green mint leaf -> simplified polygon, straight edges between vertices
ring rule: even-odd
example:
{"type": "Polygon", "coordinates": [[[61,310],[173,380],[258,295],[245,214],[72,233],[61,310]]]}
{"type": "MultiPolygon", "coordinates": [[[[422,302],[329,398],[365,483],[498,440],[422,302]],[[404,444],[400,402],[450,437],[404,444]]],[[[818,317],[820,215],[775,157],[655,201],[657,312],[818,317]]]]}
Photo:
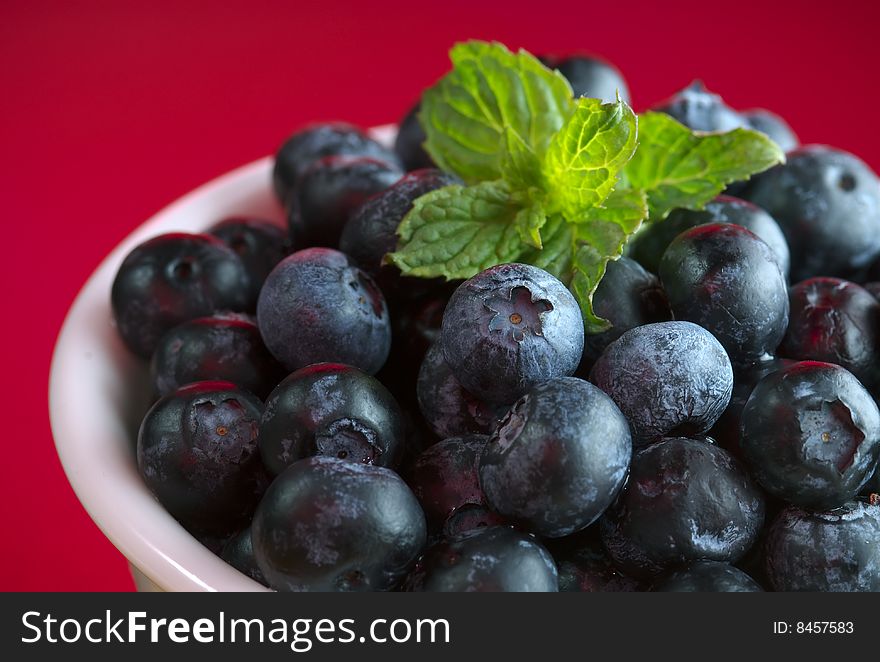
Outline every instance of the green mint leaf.
{"type": "Polygon", "coordinates": [[[639,117],[639,148],[624,170],[628,185],[647,191],[650,216],[653,221],[663,218],[674,208],[699,209],[722,191],[728,183],[745,179],[785,160],[784,154],[776,144],[762,133],[740,128],[724,133],[705,133],[693,132],[666,114],[655,112],[647,112],[639,117]]]}
{"type": "Polygon", "coordinates": [[[592,298],[599,283],[604,275],[609,257],[602,254],[589,244],[580,244],[574,253],[572,259],[573,275],[569,287],[580,305],[586,333],[599,333],[610,328],[610,323],[596,315],[592,307],[592,298]]]}
{"type": "Polygon", "coordinates": [[[562,213],[569,221],[574,221],[586,211],[602,203],[615,186],[619,172],[632,157],[637,145],[637,118],[628,105],[620,100],[614,103],[602,103],[599,99],[580,98],[572,115],[553,139],[545,155],[544,172],[548,187],[548,204],[552,211],[562,213]]]}
{"type": "MultiPolygon", "coordinates": [[[[538,165],[551,139],[563,124],[573,108],[571,87],[562,75],[543,66],[536,58],[524,51],[514,54],[501,44],[472,41],[455,45],[449,53],[454,69],[424,93],[419,117],[426,134],[425,148],[439,167],[456,174],[469,183],[500,179],[511,172],[507,158],[509,141],[528,146],[538,165]]],[[[522,167],[521,154],[514,159],[517,173],[537,172],[537,166],[522,167]]]]}
{"type": "Polygon", "coordinates": [[[538,250],[533,249],[528,251],[521,257],[522,261],[547,271],[565,283],[569,282],[571,278],[571,263],[574,244],[573,225],[568,223],[559,215],[547,217],[546,225],[542,229],[542,248],[538,250]]]}
{"type": "Polygon", "coordinates": [[[541,165],[533,149],[523,141],[519,134],[507,127],[504,132],[506,150],[503,156],[501,166],[503,179],[515,188],[526,190],[533,187],[543,187],[543,174],[541,170],[541,165]]]}
{"type": "Polygon", "coordinates": [[[542,241],[540,231],[547,221],[547,216],[545,211],[539,203],[534,203],[528,207],[521,209],[516,215],[514,221],[515,227],[522,242],[538,249],[543,249],[542,241]]]}
{"type": "Polygon", "coordinates": [[[617,224],[628,234],[634,233],[648,216],[647,194],[640,189],[626,188],[620,188],[612,191],[602,204],[586,210],[579,216],[571,221],[577,224],[587,224],[601,222],[617,224]]]}
{"type": "Polygon", "coordinates": [[[514,221],[523,208],[512,196],[509,186],[500,180],[467,187],[455,185],[438,189],[418,198],[399,226],[399,249],[387,257],[405,274],[424,277],[468,278],[491,266],[517,260],[523,251],[520,236],[514,221]]]}

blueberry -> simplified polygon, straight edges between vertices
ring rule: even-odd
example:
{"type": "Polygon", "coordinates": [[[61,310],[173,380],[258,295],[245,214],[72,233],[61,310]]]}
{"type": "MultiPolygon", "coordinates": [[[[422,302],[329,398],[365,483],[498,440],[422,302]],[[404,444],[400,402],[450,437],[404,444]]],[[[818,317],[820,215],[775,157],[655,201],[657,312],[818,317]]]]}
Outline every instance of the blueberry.
{"type": "Polygon", "coordinates": [[[406,587],[412,591],[437,592],[554,592],[558,590],[557,570],[549,552],[532,537],[504,526],[493,526],[469,531],[433,545],[421,558],[407,580],[406,587]]]}
{"type": "Polygon", "coordinates": [[[246,269],[238,256],[218,239],[205,235],[174,233],[159,236],[140,244],[128,254],[117,272],[111,291],[112,312],[121,338],[131,351],[144,358],[149,358],[164,333],[182,322],[223,310],[244,311],[248,306],[249,284],[246,269]]]}
{"type": "Polygon", "coordinates": [[[447,363],[463,386],[478,397],[490,402],[509,404],[541,381],[571,375],[579,365],[583,348],[583,322],[578,304],[566,287],[552,275],[536,267],[522,264],[503,264],[485,270],[460,285],[450,299],[444,314],[440,340],[447,363]]]}
{"type": "Polygon", "coordinates": [[[403,173],[398,167],[385,161],[365,157],[329,156],[314,162],[301,173],[288,205],[288,220],[292,241],[299,247],[321,246],[334,248],[338,245],[344,227],[358,207],[373,195],[387,188],[399,180],[403,173]]]}
{"type": "Polygon", "coordinates": [[[644,590],[641,582],[624,574],[617,569],[602,546],[598,526],[592,526],[576,534],[558,539],[550,539],[545,542],[555,561],[558,569],[559,585],[559,592],[634,592],[644,590]]]}
{"type": "Polygon", "coordinates": [[[813,513],[792,506],[780,513],[771,525],[766,548],[766,571],[775,591],[872,592],[880,591],[880,506],[852,501],[835,510],[813,513]]]}
{"type": "Polygon", "coordinates": [[[657,592],[763,592],[761,586],[747,574],[737,568],[726,563],[715,561],[698,561],[689,564],[684,568],[671,573],[654,584],[652,591],[657,592]]]}
{"type": "Polygon", "coordinates": [[[441,530],[447,521],[461,509],[470,506],[478,508],[485,512],[487,508],[484,495],[480,486],[478,472],[479,461],[489,438],[483,435],[467,435],[445,439],[429,447],[416,458],[406,474],[407,481],[422,506],[430,529],[441,530]]]}
{"type": "Polygon", "coordinates": [[[634,445],[638,447],[658,440],[663,436],[680,434],[695,435],[703,434],[713,426],[728,405],[733,387],[733,371],[725,350],[711,333],[691,322],[674,321],[646,325],[630,330],[608,346],[593,367],[589,379],[612,398],[631,425],[634,445]]]}
{"type": "Polygon", "coordinates": [[[624,483],[632,451],[629,425],[612,400],[589,382],[570,377],[547,381],[537,386],[515,403],[494,433],[480,461],[480,482],[490,507],[504,517],[516,521],[535,534],[548,537],[562,537],[584,528],[594,522],[614,500],[624,483]]]}
{"type": "Polygon", "coordinates": [[[687,562],[700,560],[737,561],[753,546],[763,524],[765,506],[762,494],[733,456],[719,447],[703,441],[681,438],[671,438],[652,445],[635,454],[632,461],[629,480],[621,496],[600,521],[602,540],[613,560],[625,573],[641,578],[655,576],[687,562]]]}
{"type": "Polygon", "coordinates": [[[791,253],[791,277],[794,282],[817,276],[853,277],[880,255],[880,183],[875,173],[861,160],[846,152],[825,146],[813,145],[800,148],[788,154],[786,162],[754,177],[743,192],[744,197],[768,211],[779,224],[788,242],[791,253]]]}
{"type": "Polygon", "coordinates": [[[695,81],[690,85],[663,102],[655,106],[653,110],[667,114],[686,126],[697,131],[729,131],[737,128],[748,127],[747,120],[734,110],[725,104],[719,95],[709,92],[701,81],[695,81]]]}
{"type": "Polygon", "coordinates": [[[394,150],[407,172],[425,168],[432,168],[436,167],[433,161],[424,148],[424,143],[426,139],[426,135],[418,118],[418,113],[420,109],[420,102],[411,108],[400,122],[394,145],[394,150]]]}
{"type": "Polygon", "coordinates": [[[880,282],[876,281],[871,282],[866,282],[861,286],[870,293],[876,300],[880,301],[880,282]]]}
{"type": "Polygon", "coordinates": [[[738,225],[713,223],[696,227],[681,233],[668,247],[661,261],[659,274],[676,319],[688,320],[700,325],[712,333],[725,349],[733,364],[742,365],[766,358],[776,350],[787,328],[789,312],[789,301],[786,281],[772,250],[753,233],[738,225]]]}
{"type": "Polygon", "coordinates": [[[267,582],[255,559],[252,542],[251,527],[244,529],[229,540],[223,548],[220,555],[222,559],[242,573],[259,583],[268,586],[267,582]]]}
{"type": "Polygon", "coordinates": [[[741,226],[751,231],[767,244],[772,250],[784,275],[788,277],[790,258],[788,244],[778,224],[766,211],[747,201],[725,195],[716,198],[699,211],[683,209],[674,209],[664,221],[650,224],[637,234],[627,246],[628,254],[646,269],[653,272],[658,272],[661,259],[669,244],[681,233],[694,227],[708,223],[730,223],[741,226]]]}
{"type": "Polygon", "coordinates": [[[250,302],[248,308],[251,311],[255,310],[258,295],[264,281],[273,268],[288,252],[287,230],[272,222],[251,217],[233,217],[222,221],[212,226],[208,231],[212,235],[219,238],[240,257],[247,272],[250,284],[250,302]]]}
{"type": "Polygon", "coordinates": [[[366,157],[382,160],[394,165],[398,165],[398,159],[395,153],[371,138],[358,128],[344,123],[325,123],[311,126],[295,133],[281,146],[276,155],[273,173],[273,183],[275,192],[279,200],[284,204],[290,199],[300,174],[315,161],[328,156],[343,156],[366,157]]]}
{"type": "Polygon", "coordinates": [[[382,265],[385,256],[397,249],[397,229],[404,216],[411,210],[415,200],[428,192],[460,182],[456,177],[434,169],[412,171],[392,186],[370,198],[357,210],[346,224],[340,239],[339,246],[361,268],[376,279],[386,294],[400,290],[417,289],[424,292],[423,279],[407,278],[402,283],[399,270],[392,265],[382,265]]]}
{"type": "Polygon", "coordinates": [[[730,402],[722,415],[707,434],[721,446],[737,457],[741,457],[740,443],[742,412],[756,384],[767,375],[794,364],[797,362],[787,359],[773,358],[749,365],[736,368],[734,372],[734,384],[730,402]]]}
{"type": "Polygon", "coordinates": [[[754,109],[741,113],[751,129],[762,132],[774,141],[782,151],[788,152],[797,148],[800,144],[797,136],[785,120],[779,116],[765,109],[754,109]]]}
{"type": "Polygon", "coordinates": [[[667,297],[658,278],[644,269],[636,261],[622,256],[618,260],[607,263],[606,272],[593,295],[593,308],[597,315],[611,322],[612,328],[605,332],[585,335],[584,357],[593,360],[597,359],[606,346],[618,338],[626,331],[645,324],[672,320],[672,315],[667,297]]]}
{"type": "Polygon", "coordinates": [[[752,392],[742,413],[741,451],[751,468],[753,477],[771,494],[799,506],[814,509],[834,508],[853,498],[875,470],[880,454],[880,411],[871,396],[851,373],[836,365],[810,361],[802,362],[770,374],[759,382],[752,392]]]}
{"type": "Polygon", "coordinates": [[[287,591],[383,591],[392,589],[406,575],[427,540],[424,515],[414,495],[399,476],[387,468],[355,463],[328,457],[312,457],[290,465],[269,487],[255,514],[252,527],[253,548],[258,565],[273,589],[287,591]]]}
{"type": "Polygon", "coordinates": [[[630,103],[631,97],[627,84],[620,71],[613,65],[601,58],[594,56],[579,54],[560,58],[552,56],[545,56],[541,58],[545,65],[558,70],[570,83],[575,98],[583,96],[593,98],[598,98],[607,103],[615,102],[618,94],[623,101],[630,103]]]}
{"type": "Polygon", "coordinates": [[[137,445],[137,460],[140,473],[149,488],[168,512],[189,530],[210,534],[233,533],[247,523],[261,496],[267,482],[257,443],[261,406],[259,399],[227,382],[201,382],[184,387],[161,399],[149,410],[140,427],[137,445]]]}
{"type": "Polygon", "coordinates": [[[230,381],[264,399],[286,373],[282,367],[266,349],[256,325],[249,316],[230,313],[194,319],[175,327],[163,336],[152,357],[151,372],[156,393],[163,396],[188,383],[209,380],[230,381]]]}
{"type": "Polygon", "coordinates": [[[788,330],[779,349],[780,354],[793,359],[823,361],[838,364],[851,372],[874,394],[880,394],[880,303],[866,290],[853,283],[833,278],[812,278],[797,284],[790,291],[791,312],[788,330]]]}
{"type": "Polygon", "coordinates": [[[392,395],[376,379],[353,367],[339,364],[321,363],[302,368],[285,378],[268,397],[260,425],[260,450],[266,467],[273,474],[279,474],[289,465],[303,458],[314,455],[330,456],[358,463],[393,467],[399,462],[403,449],[403,423],[400,410],[392,395]]]}
{"type": "Polygon", "coordinates": [[[492,432],[506,411],[506,407],[491,404],[484,401],[465,390],[452,373],[446,362],[440,346],[438,342],[430,348],[424,358],[419,374],[417,384],[418,404],[424,418],[435,434],[442,439],[448,437],[471,433],[488,434],[492,432]]]}
{"type": "Polygon", "coordinates": [[[257,308],[258,325],[264,341],[270,352],[291,371],[318,362],[335,362],[351,364],[373,375],[381,368],[390,351],[391,329],[386,303],[381,292],[369,276],[353,265],[343,253],[330,249],[313,248],[296,252],[278,264],[267,279],[261,292],[257,308]]]}
{"type": "Polygon", "coordinates": [[[880,494],[880,464],[878,467],[873,476],[867,481],[860,494],[870,498],[873,496],[875,501],[880,494]]]}

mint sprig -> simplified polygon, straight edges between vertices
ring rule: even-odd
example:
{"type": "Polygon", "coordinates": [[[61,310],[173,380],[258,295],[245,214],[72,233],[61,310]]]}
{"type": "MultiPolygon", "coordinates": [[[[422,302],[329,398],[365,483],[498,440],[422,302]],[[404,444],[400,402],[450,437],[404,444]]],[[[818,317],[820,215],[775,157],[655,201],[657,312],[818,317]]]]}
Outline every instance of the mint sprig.
{"type": "Polygon", "coordinates": [[[611,104],[588,98],[573,99],[568,81],[523,50],[513,53],[501,44],[473,41],[455,45],[449,54],[454,68],[424,94],[419,117],[426,134],[425,148],[440,167],[461,177],[467,185],[446,187],[420,197],[398,227],[398,249],[387,257],[406,274],[426,277],[467,278],[492,265],[515,261],[527,262],[551,272],[567,284],[580,303],[587,332],[607,330],[609,324],[594,313],[591,300],[610,260],[619,258],[628,240],[644,222],[663,219],[673,207],[702,208],[730,182],[746,178],[784,160],[782,152],[761,133],[740,129],[725,134],[699,134],[665,115],[651,112],[638,116],[620,99],[611,104]]]}

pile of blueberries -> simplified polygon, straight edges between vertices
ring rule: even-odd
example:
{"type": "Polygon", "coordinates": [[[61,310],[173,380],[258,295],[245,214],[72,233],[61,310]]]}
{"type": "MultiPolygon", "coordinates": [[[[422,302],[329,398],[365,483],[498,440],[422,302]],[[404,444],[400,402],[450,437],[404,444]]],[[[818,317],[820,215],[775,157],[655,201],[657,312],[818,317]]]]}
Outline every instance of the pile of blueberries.
{"type": "MultiPolygon", "coordinates": [[[[405,277],[382,259],[396,247],[396,228],[416,198],[457,179],[432,167],[413,111],[403,121],[393,150],[346,124],[317,125],[294,134],[277,153],[273,188],[288,213],[289,229],[255,218],[227,218],[203,234],[167,234],[143,243],[127,256],[112,287],[112,307],[119,334],[129,350],[151,362],[156,401],[143,420],[136,445],[139,473],[159,501],[191,533],[241,572],[278,591],[414,591],[880,591],[880,410],[880,182],[856,156],[826,146],[801,147],[784,121],[765,111],[738,113],[697,84],[658,107],[694,129],[714,131],[749,125],[765,132],[788,151],[787,162],[731,189],[700,211],[681,210],[641,231],[608,270],[595,295],[595,309],[613,325],[607,332],[586,336],[577,302],[562,282],[533,265],[501,264],[460,283],[405,277]]],[[[546,59],[571,80],[575,93],[608,98],[627,89],[617,70],[598,59],[546,59]]]]}

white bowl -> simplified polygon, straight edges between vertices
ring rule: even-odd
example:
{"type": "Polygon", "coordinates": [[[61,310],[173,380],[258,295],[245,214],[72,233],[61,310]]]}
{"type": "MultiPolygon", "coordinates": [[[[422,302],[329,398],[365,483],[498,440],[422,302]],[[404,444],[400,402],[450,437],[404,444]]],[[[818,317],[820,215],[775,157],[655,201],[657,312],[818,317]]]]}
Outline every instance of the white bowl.
{"type": "MultiPolygon", "coordinates": [[[[267,157],[228,173],[177,200],[140,226],[111,252],[81,289],[65,320],[55,348],[50,373],[49,405],[52,431],[61,462],[75,492],[94,522],[130,562],[138,589],[152,591],[261,591],[268,590],[228,565],[188,534],[158,503],[138,475],[134,450],[137,428],[149,405],[150,389],[147,365],[128,352],[114,330],[110,308],[110,289],[116,273],[125,256],[138,244],[161,233],[176,231],[199,232],[228,215],[251,215],[283,223],[285,217],[271,190],[272,159],[267,157]]],[[[372,130],[372,135],[388,145],[394,136],[392,126],[372,130]]]]}

